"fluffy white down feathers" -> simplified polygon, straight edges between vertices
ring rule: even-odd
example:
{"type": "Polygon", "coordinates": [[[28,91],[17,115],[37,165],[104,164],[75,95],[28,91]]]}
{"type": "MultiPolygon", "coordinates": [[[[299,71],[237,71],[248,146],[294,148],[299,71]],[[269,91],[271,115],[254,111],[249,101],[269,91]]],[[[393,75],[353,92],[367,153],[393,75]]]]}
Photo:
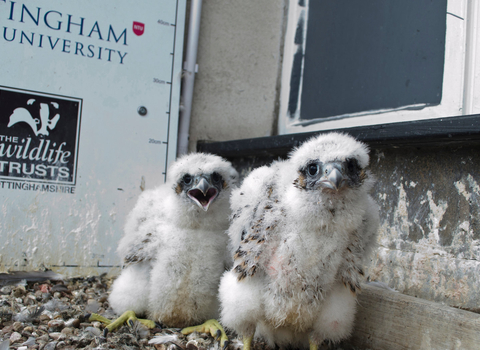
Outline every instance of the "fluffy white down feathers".
{"type": "Polygon", "coordinates": [[[348,336],[352,330],[356,305],[356,292],[360,287],[364,265],[376,244],[376,237],[379,224],[378,207],[369,194],[373,183],[372,177],[366,168],[369,162],[368,149],[364,144],[345,134],[331,133],[313,138],[292,152],[288,160],[274,163],[268,167],[261,167],[251,172],[240,188],[233,191],[231,199],[232,221],[228,231],[230,238],[230,250],[234,257],[234,267],[222,277],[220,286],[221,318],[223,325],[247,337],[254,335],[265,339],[269,344],[303,346],[310,344],[320,345],[325,340],[336,342],[348,336]]]}
{"type": "Polygon", "coordinates": [[[145,191],[139,198],[137,203],[127,218],[124,236],[120,242],[118,252],[124,261],[125,266],[121,274],[114,282],[109,300],[111,307],[119,314],[129,310],[172,327],[184,327],[196,324],[218,315],[218,301],[217,296],[219,280],[226,267],[230,267],[231,259],[226,253],[228,220],[230,212],[228,203],[231,191],[235,186],[238,179],[238,174],[230,163],[215,155],[194,153],[179,158],[169,169],[166,183],[152,190],[145,191]],[[208,203],[209,207],[203,202],[203,207],[192,199],[192,192],[187,190],[204,181],[211,182],[211,187],[217,196],[208,203]]]}

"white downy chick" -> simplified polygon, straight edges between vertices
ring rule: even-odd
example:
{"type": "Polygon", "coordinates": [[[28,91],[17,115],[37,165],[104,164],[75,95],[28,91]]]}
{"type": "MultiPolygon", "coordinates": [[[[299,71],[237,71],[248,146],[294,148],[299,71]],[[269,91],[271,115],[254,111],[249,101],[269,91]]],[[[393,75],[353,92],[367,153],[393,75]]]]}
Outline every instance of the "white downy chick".
{"type": "Polygon", "coordinates": [[[256,169],[245,179],[241,187],[232,193],[231,204],[233,215],[229,233],[234,265],[222,278],[220,286],[221,318],[223,325],[244,336],[245,350],[249,349],[252,336],[261,337],[271,345],[317,348],[324,341],[337,342],[349,336],[352,330],[356,308],[356,293],[360,288],[364,266],[375,246],[379,222],[378,207],[369,194],[373,184],[373,178],[366,168],[369,162],[368,149],[366,145],[345,134],[329,133],[314,137],[292,152],[288,160],[256,169]]]}

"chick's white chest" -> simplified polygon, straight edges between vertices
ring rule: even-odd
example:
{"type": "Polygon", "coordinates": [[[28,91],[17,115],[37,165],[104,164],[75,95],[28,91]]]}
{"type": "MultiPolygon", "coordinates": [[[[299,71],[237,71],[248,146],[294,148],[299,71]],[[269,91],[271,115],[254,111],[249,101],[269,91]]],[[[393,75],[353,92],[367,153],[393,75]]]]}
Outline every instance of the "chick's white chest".
{"type": "Polygon", "coordinates": [[[283,290],[294,290],[300,286],[318,284],[321,289],[328,287],[332,279],[331,275],[335,273],[338,266],[341,262],[341,251],[345,249],[346,243],[344,239],[333,235],[329,235],[325,237],[314,238],[315,233],[311,233],[306,238],[299,235],[292,234],[287,238],[282,239],[272,247],[270,258],[266,264],[266,272],[271,283],[281,286],[283,290]]]}
{"type": "Polygon", "coordinates": [[[300,331],[307,320],[315,318],[324,296],[330,289],[334,282],[338,268],[342,261],[342,251],[346,246],[343,232],[328,231],[300,232],[292,230],[284,238],[279,238],[277,243],[272,247],[270,257],[265,266],[267,285],[265,296],[265,304],[266,316],[274,326],[293,326],[300,331]]]}
{"type": "Polygon", "coordinates": [[[184,282],[191,286],[194,279],[197,279],[209,273],[220,276],[223,271],[224,258],[227,241],[227,237],[221,232],[197,229],[185,230],[182,234],[173,235],[166,241],[161,253],[158,258],[163,261],[163,265],[169,272],[170,277],[177,280],[177,285],[184,282]],[[219,268],[220,264],[223,267],[219,268]]]}
{"type": "Polygon", "coordinates": [[[221,275],[224,271],[224,259],[227,241],[226,235],[221,232],[216,232],[200,230],[183,230],[183,233],[172,234],[164,243],[158,255],[152,278],[157,280],[156,291],[151,294],[155,296],[155,302],[160,304],[153,316],[170,326],[184,327],[192,322],[198,322],[207,317],[211,317],[212,310],[216,310],[216,298],[218,285],[221,275]]]}

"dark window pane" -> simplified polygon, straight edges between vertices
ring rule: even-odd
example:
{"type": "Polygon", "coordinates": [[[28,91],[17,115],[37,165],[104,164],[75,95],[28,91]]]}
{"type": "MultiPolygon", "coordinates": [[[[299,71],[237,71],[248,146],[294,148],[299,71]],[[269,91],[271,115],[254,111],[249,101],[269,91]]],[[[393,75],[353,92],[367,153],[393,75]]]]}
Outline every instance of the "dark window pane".
{"type": "Polygon", "coordinates": [[[313,119],[380,109],[395,108],[416,104],[438,105],[441,101],[444,63],[447,0],[316,0],[309,2],[309,17],[307,31],[301,103],[301,119],[313,119]]]}

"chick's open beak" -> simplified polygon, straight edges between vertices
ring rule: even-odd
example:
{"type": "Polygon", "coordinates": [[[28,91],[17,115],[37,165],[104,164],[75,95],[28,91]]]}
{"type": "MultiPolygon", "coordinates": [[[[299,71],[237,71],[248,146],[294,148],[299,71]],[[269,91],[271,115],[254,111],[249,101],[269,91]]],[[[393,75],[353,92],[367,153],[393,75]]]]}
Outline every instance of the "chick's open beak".
{"type": "Polygon", "coordinates": [[[198,176],[194,178],[195,184],[187,193],[188,197],[192,200],[201,208],[205,211],[208,211],[210,204],[214,201],[218,194],[217,188],[211,184],[211,182],[202,176],[198,176]]]}

